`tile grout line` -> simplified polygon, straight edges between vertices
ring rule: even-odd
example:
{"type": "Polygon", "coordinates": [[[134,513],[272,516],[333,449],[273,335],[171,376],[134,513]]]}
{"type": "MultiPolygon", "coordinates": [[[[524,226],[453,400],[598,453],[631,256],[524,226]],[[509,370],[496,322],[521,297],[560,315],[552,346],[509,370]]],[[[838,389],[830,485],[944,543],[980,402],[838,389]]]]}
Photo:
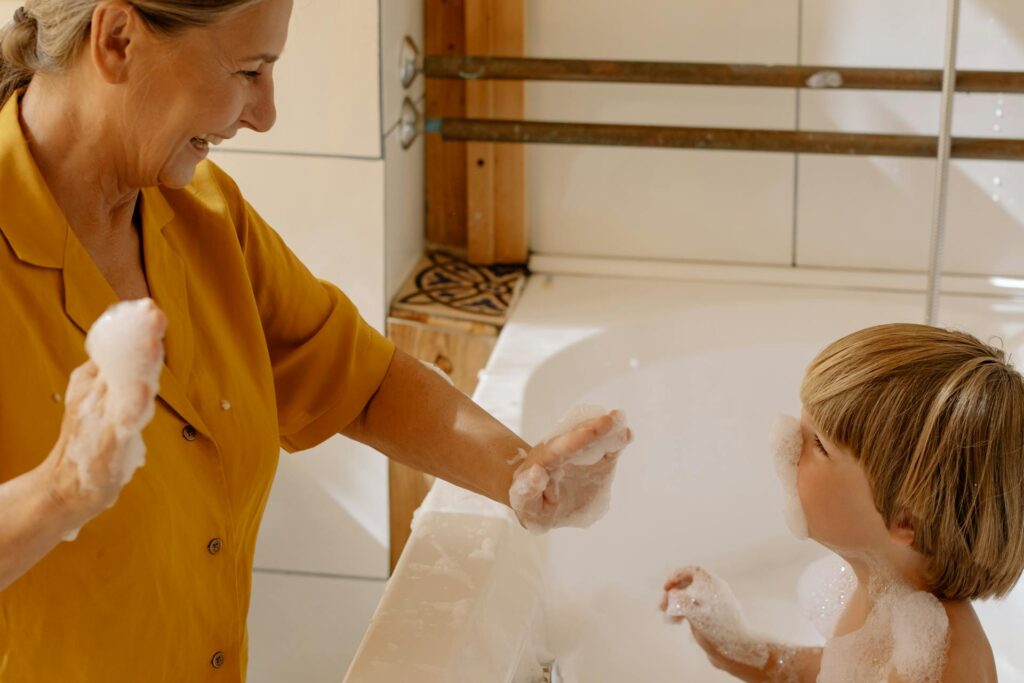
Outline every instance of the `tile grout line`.
{"type": "MultiPolygon", "coordinates": [[[[792,218],[791,257],[791,267],[798,267],[797,258],[798,248],[797,244],[798,234],[799,198],[800,164],[800,154],[794,154],[792,218]]],[[[803,11],[803,0],[798,0],[797,9],[797,66],[802,65],[803,11]]],[[[795,92],[795,131],[799,133],[801,126],[801,89],[797,88],[795,92]]]]}
{"type": "Polygon", "coordinates": [[[260,568],[253,568],[253,574],[263,574],[287,576],[314,578],[339,579],[379,583],[385,583],[388,579],[384,577],[375,577],[345,574],[338,574],[326,572],[320,572],[295,570],[260,568]]]}

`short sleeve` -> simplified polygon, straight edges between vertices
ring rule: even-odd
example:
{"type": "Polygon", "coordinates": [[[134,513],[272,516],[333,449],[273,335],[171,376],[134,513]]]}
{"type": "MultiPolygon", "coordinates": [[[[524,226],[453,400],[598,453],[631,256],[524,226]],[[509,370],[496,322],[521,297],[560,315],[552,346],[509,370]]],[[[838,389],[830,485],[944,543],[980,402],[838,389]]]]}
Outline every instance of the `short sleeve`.
{"type": "Polygon", "coordinates": [[[342,430],[362,412],[382,382],[394,354],[394,345],[365,321],[351,301],[334,285],[316,278],[249,204],[245,203],[242,229],[239,236],[269,351],[275,385],[281,446],[290,451],[303,450],[314,446],[342,430]]]}

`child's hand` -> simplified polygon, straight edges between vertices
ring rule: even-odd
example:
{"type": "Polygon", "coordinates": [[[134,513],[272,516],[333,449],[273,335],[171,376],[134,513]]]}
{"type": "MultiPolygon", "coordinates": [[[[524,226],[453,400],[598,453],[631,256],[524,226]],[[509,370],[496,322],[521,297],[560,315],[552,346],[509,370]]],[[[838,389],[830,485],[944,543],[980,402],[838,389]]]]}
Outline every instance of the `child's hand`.
{"type": "Polygon", "coordinates": [[[601,517],[609,508],[611,483],[619,453],[632,439],[632,434],[626,425],[624,415],[617,410],[575,423],[566,431],[533,448],[516,471],[509,493],[510,504],[523,526],[532,531],[541,532],[558,527],[586,527],[601,517]]]}
{"type": "Polygon", "coordinates": [[[748,681],[763,680],[765,667],[769,657],[769,644],[752,633],[739,605],[727,584],[701,567],[692,566],[677,570],[666,583],[660,607],[672,623],[689,622],[696,641],[707,654],[712,666],[748,681]]]}

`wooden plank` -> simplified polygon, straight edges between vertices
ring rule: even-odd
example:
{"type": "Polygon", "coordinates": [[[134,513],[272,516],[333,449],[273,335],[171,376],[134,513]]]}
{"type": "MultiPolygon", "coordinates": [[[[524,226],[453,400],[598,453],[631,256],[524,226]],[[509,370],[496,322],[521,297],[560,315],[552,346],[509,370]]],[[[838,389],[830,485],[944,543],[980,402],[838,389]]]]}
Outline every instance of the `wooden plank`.
{"type": "MultiPolygon", "coordinates": [[[[483,264],[504,263],[525,263],[528,256],[528,242],[525,226],[524,204],[525,198],[525,150],[517,145],[468,142],[467,147],[466,171],[467,193],[467,249],[470,262],[483,264]]],[[[499,56],[522,56],[524,49],[524,13],[523,0],[465,0],[465,49],[469,54],[499,56]]],[[[524,86],[521,82],[471,81],[466,83],[466,117],[471,118],[521,118],[525,115],[524,86]]]]}
{"type": "MultiPolygon", "coordinates": [[[[463,247],[467,245],[466,190],[466,142],[445,142],[438,136],[426,136],[426,237],[428,242],[441,245],[463,247]]],[[[464,0],[425,0],[425,49],[428,54],[461,55],[465,53],[465,41],[464,0]]],[[[466,115],[466,87],[463,82],[428,78],[425,85],[425,108],[428,117],[458,117],[466,115]]]]}

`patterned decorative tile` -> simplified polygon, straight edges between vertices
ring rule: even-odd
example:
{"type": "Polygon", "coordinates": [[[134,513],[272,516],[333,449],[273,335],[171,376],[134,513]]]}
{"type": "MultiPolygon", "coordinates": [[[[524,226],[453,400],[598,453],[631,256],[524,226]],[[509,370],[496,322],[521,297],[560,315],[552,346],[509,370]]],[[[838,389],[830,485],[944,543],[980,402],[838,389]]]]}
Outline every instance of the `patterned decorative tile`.
{"type": "Polygon", "coordinates": [[[430,250],[423,257],[392,303],[392,315],[398,317],[431,318],[435,317],[483,323],[500,326],[504,324],[521,291],[526,279],[526,269],[519,265],[492,265],[488,266],[472,264],[449,252],[440,250],[430,250]]]}

